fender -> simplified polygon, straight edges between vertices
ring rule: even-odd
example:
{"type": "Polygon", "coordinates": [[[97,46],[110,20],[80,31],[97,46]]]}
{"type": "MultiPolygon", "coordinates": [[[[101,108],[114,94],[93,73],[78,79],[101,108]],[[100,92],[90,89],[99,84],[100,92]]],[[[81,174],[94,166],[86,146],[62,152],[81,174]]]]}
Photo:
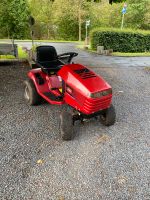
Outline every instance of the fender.
{"type": "Polygon", "coordinates": [[[36,68],[38,69],[33,69],[28,72],[28,77],[33,81],[37,91],[41,96],[44,92],[49,92],[49,88],[46,80],[46,76],[42,71],[40,68],[36,68]],[[42,81],[40,84],[39,80],[43,80],[42,81]]]}
{"type": "Polygon", "coordinates": [[[33,69],[28,72],[28,76],[30,80],[31,79],[33,82],[36,88],[38,94],[41,96],[47,101],[51,104],[54,104],[61,105],[65,103],[65,101],[58,101],[52,100],[45,95],[47,93],[51,94],[49,93],[51,93],[49,86],[48,87],[47,75],[45,73],[44,74],[40,68],[36,68],[38,69],[33,69]]]}

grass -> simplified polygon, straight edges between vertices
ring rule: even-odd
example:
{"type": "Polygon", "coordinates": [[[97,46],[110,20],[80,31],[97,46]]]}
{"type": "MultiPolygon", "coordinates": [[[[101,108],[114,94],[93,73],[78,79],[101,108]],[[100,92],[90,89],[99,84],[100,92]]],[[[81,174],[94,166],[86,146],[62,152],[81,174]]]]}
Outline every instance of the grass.
{"type": "Polygon", "coordinates": [[[6,59],[12,59],[16,58],[12,55],[0,55],[0,59],[3,59],[1,60],[6,59]]]}
{"type": "Polygon", "coordinates": [[[21,59],[26,59],[28,56],[28,54],[23,50],[21,46],[18,46],[18,57],[21,59]]]}
{"type": "Polygon", "coordinates": [[[148,72],[150,72],[150,65],[149,67],[145,67],[144,70],[148,72]]]}
{"type": "MultiPolygon", "coordinates": [[[[21,46],[18,46],[18,58],[21,59],[27,59],[27,55],[28,57],[27,53],[23,50],[21,46]]],[[[0,55],[0,59],[15,59],[15,56],[11,55],[0,55]]]]}
{"type": "Polygon", "coordinates": [[[127,53],[117,52],[113,52],[112,55],[115,56],[129,57],[139,57],[150,56],[150,52],[134,53],[127,53]]]}
{"type": "MultiPolygon", "coordinates": [[[[135,53],[129,53],[117,52],[113,52],[112,55],[113,56],[128,57],[144,57],[147,56],[145,57],[150,56],[150,52],[135,53]]],[[[82,44],[75,46],[80,49],[88,51],[88,52],[97,53],[96,50],[91,49],[90,45],[87,45],[88,49],[84,49],[84,45],[82,44]]]]}

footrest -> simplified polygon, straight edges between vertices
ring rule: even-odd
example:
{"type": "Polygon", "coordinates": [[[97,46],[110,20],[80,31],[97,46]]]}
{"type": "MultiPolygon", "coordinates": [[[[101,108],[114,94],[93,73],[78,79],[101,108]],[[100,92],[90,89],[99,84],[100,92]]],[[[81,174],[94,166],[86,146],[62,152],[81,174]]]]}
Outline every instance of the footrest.
{"type": "Polygon", "coordinates": [[[51,100],[54,101],[62,101],[63,97],[61,96],[56,96],[50,92],[46,92],[43,94],[51,100]]]}

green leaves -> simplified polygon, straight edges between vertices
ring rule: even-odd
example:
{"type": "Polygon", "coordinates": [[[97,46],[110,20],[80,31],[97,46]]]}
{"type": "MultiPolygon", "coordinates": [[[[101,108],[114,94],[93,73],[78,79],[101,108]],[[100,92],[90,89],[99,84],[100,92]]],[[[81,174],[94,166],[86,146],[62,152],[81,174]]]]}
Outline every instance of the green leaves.
{"type": "MultiPolygon", "coordinates": [[[[62,39],[71,40],[78,40],[79,38],[79,31],[81,35],[81,32],[78,30],[82,27],[82,33],[85,32],[85,21],[88,14],[88,7],[90,3],[85,0],[55,0],[54,5],[53,5],[57,12],[55,14],[55,23],[57,24],[58,28],[58,37],[62,39]],[[80,21],[80,25],[79,24],[80,21]],[[80,28],[78,27],[80,26],[80,28]]],[[[82,39],[84,38],[83,35],[85,34],[82,34],[82,39]]]]}
{"type": "MultiPolygon", "coordinates": [[[[31,14],[34,17],[36,22],[34,26],[34,37],[38,39],[59,39],[74,40],[78,40],[80,34],[80,38],[85,39],[85,21],[90,19],[91,22],[88,28],[88,32],[92,29],[96,27],[111,27],[120,28],[122,15],[121,12],[123,5],[124,0],[112,0],[112,5],[109,4],[109,0],[0,0],[0,37],[8,37],[8,36],[16,38],[26,38],[30,36],[29,33],[30,32],[29,28],[28,19],[31,14]]],[[[127,12],[124,19],[124,28],[139,29],[150,29],[150,0],[127,0],[127,12]]]]}
{"type": "Polygon", "coordinates": [[[150,30],[150,25],[148,26],[147,23],[147,17],[149,12],[150,6],[150,1],[146,0],[140,0],[142,1],[136,0],[128,0],[128,9],[126,19],[126,26],[130,28],[130,27],[134,28],[147,29],[149,28],[150,30]]]}
{"type": "Polygon", "coordinates": [[[4,33],[5,34],[6,34],[11,38],[20,39],[25,37],[26,36],[27,36],[29,28],[28,23],[28,19],[30,14],[27,2],[25,1],[27,0],[19,0],[21,1],[15,0],[2,0],[2,2],[0,4],[1,8],[0,17],[0,27],[3,27],[4,33]]]}
{"type": "Polygon", "coordinates": [[[119,29],[96,29],[92,31],[91,36],[91,44],[93,49],[96,49],[97,46],[104,46],[106,50],[107,49],[113,49],[115,53],[116,52],[141,52],[150,51],[150,32],[145,32],[137,30],[135,31],[130,30],[122,31],[119,29]]]}

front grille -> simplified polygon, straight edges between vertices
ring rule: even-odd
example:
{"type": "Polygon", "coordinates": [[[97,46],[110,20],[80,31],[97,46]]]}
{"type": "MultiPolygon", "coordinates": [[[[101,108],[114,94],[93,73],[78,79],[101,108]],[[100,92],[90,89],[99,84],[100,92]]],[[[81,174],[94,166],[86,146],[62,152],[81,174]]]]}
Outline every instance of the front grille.
{"type": "Polygon", "coordinates": [[[79,75],[82,79],[86,79],[96,77],[96,75],[88,69],[87,68],[83,68],[85,69],[74,70],[78,75],[79,73],[79,75]]]}
{"type": "Polygon", "coordinates": [[[84,103],[83,108],[87,113],[91,113],[96,112],[100,110],[102,110],[108,108],[111,102],[111,97],[108,97],[104,99],[86,99],[84,103]]]}

